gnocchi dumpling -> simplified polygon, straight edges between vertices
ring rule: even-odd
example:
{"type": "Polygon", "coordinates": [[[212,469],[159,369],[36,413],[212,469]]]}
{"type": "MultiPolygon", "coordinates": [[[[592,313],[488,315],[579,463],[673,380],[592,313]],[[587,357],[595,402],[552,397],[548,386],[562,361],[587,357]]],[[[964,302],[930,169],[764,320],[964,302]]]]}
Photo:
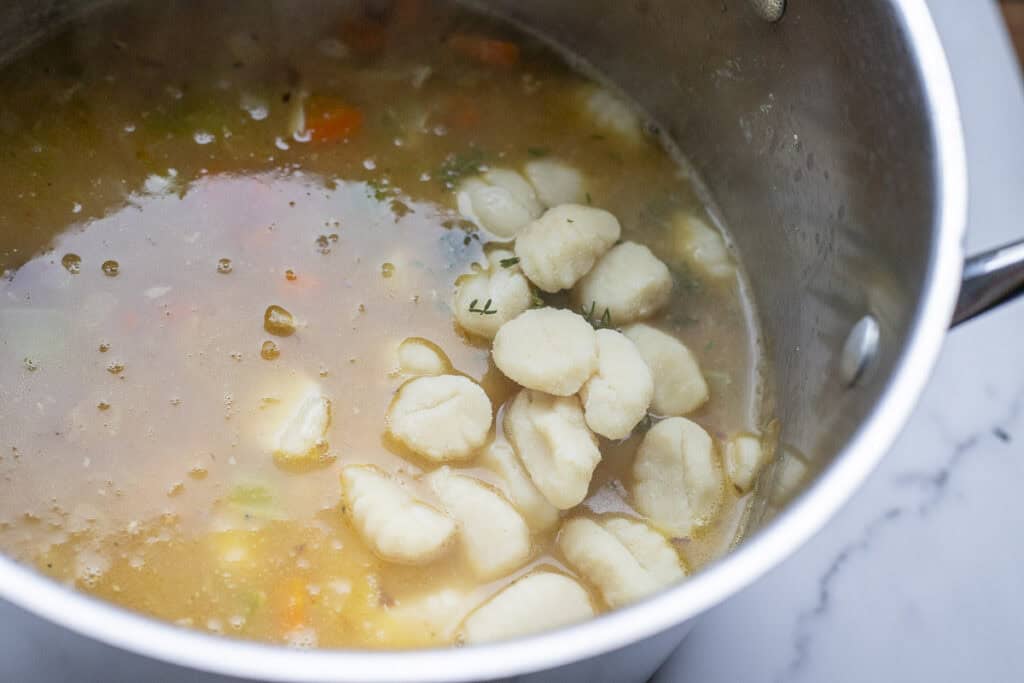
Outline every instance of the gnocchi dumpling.
{"type": "Polygon", "coordinates": [[[588,198],[582,173],[575,168],[555,159],[541,159],[527,163],[524,168],[526,177],[533,186],[539,200],[545,207],[549,208],[562,204],[582,204],[588,198]]]}
{"type": "Polygon", "coordinates": [[[523,518],[505,498],[486,484],[471,477],[452,472],[445,466],[429,475],[428,480],[446,512],[454,518],[458,524],[460,541],[467,563],[478,578],[488,580],[507,574],[523,565],[529,557],[531,549],[529,528],[523,518]]]}
{"type": "Polygon", "coordinates": [[[591,618],[595,613],[587,592],[577,581],[558,573],[543,570],[534,572],[514,582],[471,613],[465,620],[460,630],[465,642],[472,644],[502,640],[549,630],[591,618]]]}
{"type": "Polygon", "coordinates": [[[458,375],[441,375],[415,378],[403,385],[390,405],[386,417],[389,432],[411,450],[433,461],[441,462],[468,458],[485,442],[490,430],[492,419],[492,408],[488,396],[480,386],[468,378],[458,375]]]}
{"type": "Polygon", "coordinates": [[[407,376],[430,376],[446,374],[451,372],[452,368],[451,362],[445,353],[434,343],[420,337],[410,337],[402,341],[397,348],[398,369],[400,374],[407,376]]]}
{"type": "Polygon", "coordinates": [[[539,491],[513,449],[507,442],[495,440],[482,452],[480,464],[498,475],[503,482],[506,494],[510,501],[523,516],[530,528],[535,531],[542,531],[556,524],[559,518],[559,510],[539,491]]]}
{"type": "Polygon", "coordinates": [[[423,564],[436,559],[449,548],[456,535],[457,527],[452,519],[440,511],[414,498],[402,485],[374,466],[353,465],[343,468],[341,476],[345,509],[355,528],[370,548],[381,557],[387,560],[407,564],[423,564]]]}
{"type": "Polygon", "coordinates": [[[696,423],[681,417],[673,417],[659,422],[647,432],[637,452],[633,468],[635,505],[637,510],[646,516],[659,528],[675,537],[689,537],[696,528],[707,525],[717,512],[723,493],[723,477],[715,455],[713,443],[706,431],[696,423]]]}
{"type": "Polygon", "coordinates": [[[408,599],[403,599],[387,611],[388,621],[397,624],[406,631],[419,635],[426,635],[430,641],[450,639],[468,612],[475,607],[480,598],[474,592],[452,587],[447,587],[408,599]]]}
{"type": "Polygon", "coordinates": [[[776,506],[781,506],[790,501],[797,493],[806,480],[810,469],[806,461],[792,452],[784,450],[775,465],[772,482],[772,487],[769,498],[771,503],[776,506]]]}
{"type": "Polygon", "coordinates": [[[654,381],[649,368],[632,341],[615,330],[601,329],[596,332],[598,355],[598,370],[582,387],[580,393],[587,425],[596,433],[611,439],[621,439],[627,437],[635,426],[645,417],[653,396],[654,381]]]}
{"type": "Polygon", "coordinates": [[[491,169],[479,177],[469,179],[460,184],[456,194],[457,207],[461,214],[500,238],[513,238],[527,223],[541,215],[542,208],[531,185],[517,172],[505,169],[491,169]]]}
{"type": "Polygon", "coordinates": [[[580,503],[586,496],[593,473],[601,458],[597,440],[586,425],[582,409],[577,396],[559,397],[523,388],[506,408],[503,425],[506,436],[528,471],[532,481],[551,504],[560,509],[569,509],[580,503]]]}
{"type": "Polygon", "coordinates": [[[760,439],[755,436],[747,434],[741,434],[735,436],[725,444],[723,456],[724,465],[729,478],[740,492],[745,492],[750,490],[764,463],[764,452],[760,439]]]}
{"type": "Polygon", "coordinates": [[[623,333],[634,343],[650,369],[654,380],[654,392],[650,408],[657,414],[664,416],[681,416],[696,410],[709,399],[708,385],[692,352],[677,338],[653,327],[642,323],[636,323],[623,329],[623,333]]]}
{"type": "Polygon", "coordinates": [[[583,517],[577,517],[566,522],[560,531],[557,543],[569,565],[597,588],[609,607],[616,608],[636,601],[684,578],[686,574],[679,557],[666,538],[642,523],[621,518],[611,518],[599,522],[583,517]]]}
{"type": "Polygon", "coordinates": [[[527,310],[500,328],[495,336],[492,349],[494,364],[508,377],[522,386],[558,396],[568,396],[576,393],[597,369],[597,342],[593,327],[581,316],[566,309],[539,308],[527,310]]]}
{"type": "Polygon", "coordinates": [[[611,134],[628,143],[637,144],[643,140],[643,133],[640,119],[631,107],[622,99],[605,89],[594,86],[587,86],[582,89],[580,96],[582,103],[583,112],[595,127],[611,134]]]}
{"type": "Polygon", "coordinates": [[[709,226],[700,218],[691,214],[678,213],[673,219],[673,231],[676,253],[690,265],[712,278],[725,278],[733,276],[735,272],[735,265],[721,234],[709,226]]]}
{"type": "Polygon", "coordinates": [[[576,204],[563,204],[547,210],[540,218],[525,225],[515,242],[515,251],[523,271],[529,280],[543,291],[552,293],[573,287],[577,281],[589,272],[598,258],[614,245],[621,235],[621,227],[617,218],[605,210],[576,204]]]}
{"type": "Polygon", "coordinates": [[[668,301],[671,294],[673,283],[668,267],[645,246],[628,241],[615,246],[600,258],[589,273],[580,280],[575,291],[577,302],[598,312],[608,311],[612,321],[618,326],[649,317],[662,308],[668,301]]]}
{"type": "Polygon", "coordinates": [[[532,292],[528,281],[519,267],[513,251],[496,248],[487,255],[488,268],[461,276],[456,282],[456,289],[453,303],[455,319],[460,326],[469,333],[492,339],[500,327],[530,308],[532,301],[532,292]]]}
{"type": "Polygon", "coordinates": [[[306,394],[299,402],[297,408],[288,420],[278,438],[278,445],[274,452],[275,457],[284,462],[293,462],[309,460],[321,457],[327,450],[328,446],[325,436],[331,420],[330,400],[314,391],[306,394]]]}

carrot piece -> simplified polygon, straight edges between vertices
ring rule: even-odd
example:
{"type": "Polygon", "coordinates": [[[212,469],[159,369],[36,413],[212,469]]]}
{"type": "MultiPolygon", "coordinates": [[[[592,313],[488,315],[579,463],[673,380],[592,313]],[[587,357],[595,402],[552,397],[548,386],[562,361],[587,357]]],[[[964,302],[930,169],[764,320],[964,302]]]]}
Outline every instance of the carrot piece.
{"type": "Polygon", "coordinates": [[[463,130],[475,128],[480,124],[482,113],[479,104],[472,98],[462,95],[455,95],[448,100],[444,117],[445,122],[454,128],[463,130]]]}
{"type": "Polygon", "coordinates": [[[360,109],[329,98],[311,98],[307,104],[306,127],[313,141],[322,142],[332,142],[348,138],[358,133],[364,123],[364,114],[360,109]]]}
{"type": "Polygon", "coordinates": [[[344,43],[354,52],[360,55],[372,55],[383,51],[388,41],[387,27],[381,22],[365,17],[358,17],[345,22],[342,26],[341,32],[344,43]]]}
{"type": "Polygon", "coordinates": [[[306,587],[306,583],[301,577],[292,577],[279,584],[277,591],[277,609],[281,631],[287,633],[306,624],[309,599],[306,587]]]}
{"type": "Polygon", "coordinates": [[[489,38],[474,34],[455,34],[448,39],[447,44],[450,49],[463,56],[491,66],[510,67],[516,65],[520,58],[520,49],[518,45],[512,42],[489,38]]]}
{"type": "Polygon", "coordinates": [[[423,14],[423,0],[396,0],[393,6],[392,13],[392,18],[394,25],[400,28],[412,28],[419,24],[423,14]]]}

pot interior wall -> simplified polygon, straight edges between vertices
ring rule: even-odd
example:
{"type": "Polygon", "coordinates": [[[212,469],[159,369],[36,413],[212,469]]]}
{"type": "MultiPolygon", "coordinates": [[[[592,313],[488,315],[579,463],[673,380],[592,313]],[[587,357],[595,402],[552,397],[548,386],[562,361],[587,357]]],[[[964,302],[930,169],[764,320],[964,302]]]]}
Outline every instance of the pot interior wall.
{"type": "MultiPolygon", "coordinates": [[[[686,156],[703,180],[747,270],[758,309],[771,372],[766,381],[766,414],[777,416],[781,426],[780,447],[802,453],[820,472],[849,438],[881,395],[914,321],[934,244],[933,226],[936,218],[935,162],[930,122],[919,76],[906,50],[894,4],[885,0],[789,0],[784,18],[776,24],[759,19],[750,0],[589,0],[490,0],[476,3],[518,22],[576,54],[638,102],[686,156]],[[856,388],[847,388],[839,375],[838,356],[848,331],[867,312],[875,316],[881,328],[881,351],[871,371],[856,388]]],[[[65,20],[109,0],[9,0],[0,14],[0,62],[65,20]]]]}

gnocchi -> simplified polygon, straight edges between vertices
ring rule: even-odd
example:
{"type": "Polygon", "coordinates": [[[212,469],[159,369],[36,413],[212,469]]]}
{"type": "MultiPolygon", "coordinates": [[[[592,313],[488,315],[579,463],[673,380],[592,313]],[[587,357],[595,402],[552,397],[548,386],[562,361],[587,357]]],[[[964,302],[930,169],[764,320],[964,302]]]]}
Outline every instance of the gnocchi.
{"type": "Polygon", "coordinates": [[[645,246],[628,241],[615,246],[600,258],[591,271],[580,280],[575,291],[576,301],[585,307],[592,306],[595,311],[608,311],[614,324],[621,325],[649,317],[665,306],[671,294],[673,283],[668,267],[645,246]]]}
{"type": "Polygon", "coordinates": [[[473,592],[451,587],[448,587],[401,601],[387,612],[389,620],[414,633],[428,633],[432,639],[437,638],[448,639],[452,637],[467,613],[475,607],[479,598],[473,592]]]}
{"type": "Polygon", "coordinates": [[[741,493],[750,490],[764,463],[764,451],[759,438],[748,434],[736,435],[725,444],[723,459],[727,475],[732,482],[741,493]]]}
{"type": "Polygon", "coordinates": [[[614,608],[634,602],[683,578],[685,574],[678,555],[665,538],[642,523],[618,518],[604,520],[600,523],[584,517],[577,517],[566,522],[559,533],[558,544],[568,563],[598,589],[607,604],[614,608]]]}
{"type": "Polygon", "coordinates": [[[427,504],[415,499],[405,488],[375,466],[352,465],[343,468],[341,478],[346,511],[355,529],[376,554],[387,560],[407,564],[424,564],[441,556],[450,546],[456,535],[456,524],[451,518],[427,504]]]}
{"type": "Polygon", "coordinates": [[[528,162],[524,168],[526,177],[533,186],[539,200],[547,209],[562,204],[581,204],[587,200],[588,194],[585,188],[585,183],[582,173],[575,168],[555,159],[542,159],[528,162]]]}
{"type": "Polygon", "coordinates": [[[690,265],[713,278],[725,278],[733,276],[735,272],[735,265],[720,233],[709,226],[705,221],[694,215],[679,213],[673,219],[673,227],[676,250],[677,254],[690,265]]]}
{"type": "Polygon", "coordinates": [[[536,571],[514,582],[471,613],[463,623],[461,630],[464,641],[470,644],[489,642],[549,630],[584,620],[595,615],[588,593],[579,583],[568,577],[551,571],[536,571]]]}
{"type": "Polygon", "coordinates": [[[497,474],[503,482],[506,494],[511,502],[523,516],[530,528],[535,531],[542,531],[555,525],[559,518],[559,511],[537,488],[512,448],[507,442],[495,440],[482,452],[480,464],[497,474]]]}
{"type": "Polygon", "coordinates": [[[330,400],[316,392],[307,394],[299,403],[297,409],[292,415],[279,435],[277,448],[274,453],[275,457],[284,462],[294,462],[314,459],[326,453],[328,446],[325,436],[331,420],[330,400]]]}
{"type": "Polygon", "coordinates": [[[402,341],[397,349],[398,370],[400,374],[412,377],[441,375],[451,372],[452,368],[451,362],[443,351],[434,343],[420,337],[410,337],[402,341]]]}
{"type": "Polygon", "coordinates": [[[529,529],[523,518],[502,495],[477,479],[452,472],[445,466],[429,475],[428,480],[445,510],[458,524],[460,541],[468,564],[478,578],[488,580],[496,578],[515,570],[527,561],[531,550],[529,529]]]}
{"type": "Polygon", "coordinates": [[[496,249],[487,254],[488,268],[462,276],[457,280],[453,306],[455,318],[460,327],[468,332],[492,340],[500,327],[530,308],[532,301],[532,292],[528,281],[515,261],[514,253],[510,250],[496,249]],[[495,311],[491,313],[479,312],[484,310],[495,311]]]}
{"type": "Polygon", "coordinates": [[[415,378],[406,383],[400,388],[387,413],[386,420],[389,432],[411,450],[433,461],[441,462],[468,458],[484,443],[489,433],[492,421],[492,408],[488,396],[478,384],[461,375],[441,375],[415,378]]]}
{"type": "Polygon", "coordinates": [[[543,291],[552,293],[573,287],[577,281],[589,272],[598,258],[614,245],[621,235],[621,227],[617,218],[605,210],[574,204],[563,204],[547,210],[540,218],[526,225],[516,239],[515,251],[523,271],[529,280],[543,291]]]}
{"type": "Polygon", "coordinates": [[[708,386],[695,357],[685,345],[675,337],[643,323],[636,323],[623,329],[623,333],[634,343],[650,369],[654,380],[654,390],[651,407],[656,414],[664,416],[680,416],[690,413],[704,404],[709,398],[708,386]]]}
{"type": "Polygon", "coordinates": [[[509,378],[524,387],[559,396],[568,396],[576,393],[597,369],[597,338],[594,330],[586,320],[577,314],[564,309],[541,308],[527,310],[500,328],[494,339],[492,350],[494,364],[509,378]]]}
{"type": "Polygon", "coordinates": [[[627,437],[647,413],[654,391],[654,381],[650,370],[632,341],[617,331],[606,329],[596,331],[598,354],[598,370],[582,387],[580,393],[586,422],[592,431],[610,439],[621,439],[627,437]]]}
{"type": "Polygon", "coordinates": [[[717,511],[723,495],[723,480],[721,471],[716,461],[712,440],[705,430],[692,421],[675,416],[659,422],[647,432],[638,450],[633,469],[635,507],[657,526],[674,537],[688,537],[698,528],[707,525],[717,511]]]}
{"type": "Polygon", "coordinates": [[[492,169],[479,178],[471,178],[460,185],[456,195],[457,208],[461,214],[500,238],[513,238],[527,223],[541,215],[542,208],[532,187],[519,173],[505,169],[492,169]]]}
{"type": "Polygon", "coordinates": [[[582,107],[585,114],[595,127],[609,133],[630,144],[639,144],[643,138],[643,132],[639,118],[630,106],[620,98],[607,90],[596,87],[586,87],[581,91],[582,107]]]}
{"type": "Polygon", "coordinates": [[[586,425],[582,409],[577,397],[558,397],[523,388],[506,408],[503,427],[507,438],[523,462],[534,484],[552,505],[560,509],[568,509],[580,503],[586,496],[593,472],[601,458],[597,440],[586,425]]]}

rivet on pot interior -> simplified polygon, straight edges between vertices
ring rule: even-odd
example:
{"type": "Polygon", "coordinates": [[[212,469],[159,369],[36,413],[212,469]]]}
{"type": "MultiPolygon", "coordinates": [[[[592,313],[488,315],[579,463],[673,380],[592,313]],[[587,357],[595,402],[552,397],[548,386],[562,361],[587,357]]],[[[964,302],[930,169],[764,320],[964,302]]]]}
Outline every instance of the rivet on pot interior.
{"type": "Polygon", "coordinates": [[[880,335],[879,325],[873,316],[865,315],[854,325],[845,341],[840,358],[840,376],[847,386],[854,386],[863,378],[878,354],[880,335]]]}
{"type": "Polygon", "coordinates": [[[786,5],[786,0],[750,0],[750,4],[759,17],[769,22],[777,22],[783,17],[786,5]]]}

